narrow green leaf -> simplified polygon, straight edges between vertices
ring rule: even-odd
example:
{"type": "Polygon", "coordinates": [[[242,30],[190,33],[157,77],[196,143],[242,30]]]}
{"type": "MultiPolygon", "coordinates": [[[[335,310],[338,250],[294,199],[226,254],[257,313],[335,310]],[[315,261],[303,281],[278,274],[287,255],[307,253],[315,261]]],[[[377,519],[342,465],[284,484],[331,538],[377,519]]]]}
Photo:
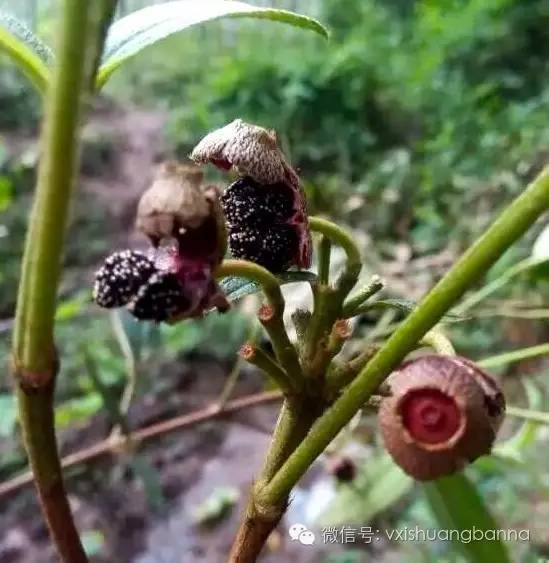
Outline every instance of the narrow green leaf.
{"type": "MultiPolygon", "coordinates": [[[[504,442],[497,445],[493,450],[492,454],[502,458],[508,459],[519,462],[523,461],[522,453],[524,448],[535,442],[537,436],[540,423],[534,419],[528,419],[523,424],[519,430],[510,438],[504,442]]],[[[525,381],[525,387],[528,399],[529,408],[529,412],[539,411],[543,403],[543,393],[532,381],[525,381]]],[[[549,423],[549,414],[547,417],[549,423]]]]}
{"type": "Polygon", "coordinates": [[[476,362],[480,367],[487,368],[492,368],[510,364],[510,363],[514,363],[542,355],[549,355],[549,343],[543,344],[511,351],[505,353],[499,354],[485,358],[476,362]]]}
{"type": "Polygon", "coordinates": [[[5,51],[13,61],[28,77],[39,92],[43,93],[47,86],[50,74],[48,66],[53,61],[53,55],[50,48],[46,45],[27,28],[25,24],[16,18],[0,10],[0,51],[5,51]]]}
{"type": "MultiPolygon", "coordinates": [[[[230,277],[222,280],[220,284],[223,291],[226,295],[229,301],[236,301],[244,297],[261,291],[260,285],[247,279],[236,277],[230,277]]],[[[293,271],[280,274],[277,278],[281,285],[299,282],[314,282],[317,278],[315,273],[307,271],[293,271]]]]}
{"type": "Polygon", "coordinates": [[[457,473],[423,485],[427,500],[441,529],[447,530],[450,538],[450,531],[462,537],[465,541],[454,540],[457,548],[462,550],[470,563],[484,563],[488,561],[496,561],[500,563],[510,563],[509,555],[505,546],[496,536],[499,526],[487,509],[479,493],[476,488],[463,473],[457,473]],[[473,534],[476,529],[478,538],[482,535],[482,539],[475,539],[473,534]]]}
{"type": "Polygon", "coordinates": [[[112,25],[108,33],[101,66],[98,74],[97,83],[98,88],[102,87],[115,70],[127,60],[146,48],[174,34],[199,24],[224,18],[249,17],[281,22],[297,27],[314,31],[326,37],[328,33],[325,27],[312,18],[284,10],[257,7],[244,2],[220,0],[179,0],[147,7],[137,11],[119,20],[112,25]]]}
{"type": "MultiPolygon", "coordinates": [[[[417,302],[406,299],[395,299],[388,299],[380,300],[362,305],[356,309],[353,315],[362,314],[371,310],[378,309],[392,309],[397,310],[407,315],[413,311],[417,306],[417,302]]],[[[442,318],[442,322],[459,322],[467,319],[466,317],[449,313],[442,318]]]]}
{"type": "Polygon", "coordinates": [[[412,489],[414,483],[413,479],[404,473],[391,459],[386,453],[370,460],[361,467],[351,486],[342,485],[336,496],[319,518],[318,524],[324,526],[346,524],[350,522],[357,524],[367,523],[384,511],[388,509],[412,489]]]}

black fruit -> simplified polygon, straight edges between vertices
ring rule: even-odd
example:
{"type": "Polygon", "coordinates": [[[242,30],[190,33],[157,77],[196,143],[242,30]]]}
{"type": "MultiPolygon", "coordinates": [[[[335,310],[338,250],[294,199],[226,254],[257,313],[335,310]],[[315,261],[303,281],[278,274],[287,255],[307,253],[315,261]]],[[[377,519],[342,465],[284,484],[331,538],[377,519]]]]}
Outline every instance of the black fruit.
{"type": "Polygon", "coordinates": [[[110,255],[104,262],[103,266],[96,272],[93,293],[93,298],[98,305],[105,308],[123,307],[138,293],[140,287],[147,282],[156,271],[156,265],[146,255],[138,251],[124,250],[110,255]]]}
{"type": "Polygon", "coordinates": [[[181,284],[175,274],[168,272],[157,272],[151,276],[147,283],[141,286],[135,298],[130,304],[128,308],[131,313],[139,320],[146,320],[160,322],[168,320],[175,317],[180,313],[188,309],[189,305],[189,301],[185,295],[181,284]]]}
{"type": "Polygon", "coordinates": [[[225,191],[222,197],[222,203],[225,215],[230,227],[237,228],[270,225],[277,222],[282,223],[290,218],[294,212],[293,193],[283,184],[278,184],[263,186],[247,177],[238,180],[229,186],[225,191]]]}
{"type": "Polygon", "coordinates": [[[294,228],[290,225],[278,224],[273,226],[234,228],[229,228],[229,246],[231,253],[235,258],[247,260],[258,264],[275,273],[283,272],[291,263],[298,249],[298,237],[294,228]]]}

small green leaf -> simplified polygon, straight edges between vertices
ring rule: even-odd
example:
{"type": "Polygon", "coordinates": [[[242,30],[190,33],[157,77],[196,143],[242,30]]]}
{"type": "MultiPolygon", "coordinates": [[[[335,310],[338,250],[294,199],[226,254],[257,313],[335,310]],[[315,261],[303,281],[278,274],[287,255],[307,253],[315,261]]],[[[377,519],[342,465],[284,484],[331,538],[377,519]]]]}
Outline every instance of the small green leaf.
{"type": "MultiPolygon", "coordinates": [[[[417,302],[406,299],[398,299],[388,299],[380,300],[360,306],[354,314],[361,314],[373,309],[395,309],[407,315],[413,311],[417,306],[417,302]]],[[[459,322],[467,319],[467,317],[449,313],[442,318],[442,322],[459,322]]]]}
{"type": "MultiPolygon", "coordinates": [[[[540,424],[532,420],[526,420],[516,434],[504,442],[497,445],[493,450],[493,455],[514,461],[523,462],[522,453],[523,449],[534,442],[535,442],[540,424]]],[[[528,399],[529,409],[534,410],[542,409],[543,395],[536,385],[530,381],[525,381],[525,387],[528,399]]]]}
{"type": "Polygon", "coordinates": [[[100,411],[103,405],[101,394],[93,392],[79,398],[68,400],[57,407],[55,411],[55,426],[60,429],[68,427],[75,423],[85,421],[95,414],[100,411]]]}
{"type": "Polygon", "coordinates": [[[0,49],[6,52],[20,69],[25,73],[39,92],[44,92],[48,84],[50,72],[48,66],[54,58],[49,47],[47,46],[27,28],[25,24],[16,18],[4,12],[0,11],[0,49]]]}
{"type": "Polygon", "coordinates": [[[58,305],[56,312],[55,318],[58,322],[70,320],[80,314],[89,303],[89,297],[88,292],[82,292],[71,298],[63,301],[58,305]]]}
{"type": "Polygon", "coordinates": [[[506,563],[511,562],[505,545],[495,537],[484,536],[484,532],[490,532],[495,534],[499,526],[485,506],[482,498],[476,488],[463,473],[457,473],[423,485],[427,500],[441,529],[461,535],[467,538],[471,535],[470,541],[459,541],[456,537],[455,546],[462,550],[467,560],[472,563],[483,563],[487,561],[496,561],[500,563],[506,563]],[[478,534],[483,539],[474,539],[473,534],[474,530],[479,530],[478,534]]]}
{"type": "Polygon", "coordinates": [[[114,23],[108,31],[103,57],[96,84],[100,89],[116,69],[126,61],[144,49],[174,34],[199,24],[223,18],[249,17],[281,22],[297,27],[314,31],[326,37],[328,33],[325,27],[312,18],[284,10],[257,7],[240,1],[212,0],[180,0],[147,7],[132,13],[114,23]]]}
{"type": "Polygon", "coordinates": [[[318,525],[341,525],[351,522],[358,524],[370,522],[373,518],[389,508],[411,490],[414,482],[412,478],[406,475],[391,459],[387,454],[371,459],[361,467],[351,487],[342,485],[335,498],[319,518],[318,525]]]}
{"type": "MultiPolygon", "coordinates": [[[[261,291],[261,285],[244,278],[234,277],[224,278],[220,285],[223,291],[226,295],[229,301],[236,301],[244,297],[261,291]]],[[[307,271],[293,271],[286,272],[276,277],[281,285],[299,282],[314,282],[317,278],[315,273],[307,271]]]]}

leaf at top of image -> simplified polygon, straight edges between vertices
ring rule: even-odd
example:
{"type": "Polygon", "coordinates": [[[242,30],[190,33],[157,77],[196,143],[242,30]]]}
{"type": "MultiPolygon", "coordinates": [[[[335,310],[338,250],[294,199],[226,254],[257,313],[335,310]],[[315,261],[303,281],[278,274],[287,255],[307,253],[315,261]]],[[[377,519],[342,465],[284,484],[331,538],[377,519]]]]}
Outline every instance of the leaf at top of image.
{"type": "Polygon", "coordinates": [[[54,59],[51,49],[30,30],[23,22],[0,9],[0,51],[4,51],[30,80],[38,91],[45,91],[49,78],[49,71],[48,67],[54,59]]]}
{"type": "Polygon", "coordinates": [[[108,31],[102,62],[97,81],[98,88],[102,87],[113,72],[127,60],[146,48],[178,32],[199,24],[224,18],[248,17],[276,21],[315,32],[328,38],[328,30],[315,19],[284,10],[254,6],[245,2],[220,0],[203,0],[199,2],[192,0],[179,0],[150,6],[134,12],[116,21],[108,31]]]}

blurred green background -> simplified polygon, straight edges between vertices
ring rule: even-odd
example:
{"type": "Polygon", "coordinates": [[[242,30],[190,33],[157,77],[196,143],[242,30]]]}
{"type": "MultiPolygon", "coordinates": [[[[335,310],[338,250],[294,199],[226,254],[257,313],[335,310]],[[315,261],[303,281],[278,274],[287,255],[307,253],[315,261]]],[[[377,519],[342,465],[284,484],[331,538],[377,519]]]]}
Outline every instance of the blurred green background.
{"type": "MultiPolygon", "coordinates": [[[[277,130],[284,149],[303,177],[311,214],[323,214],[355,230],[371,273],[382,273],[388,281],[386,293],[392,297],[417,299],[505,205],[549,159],[549,0],[276,0],[252,3],[291,9],[319,18],[333,33],[329,42],[280,25],[249,21],[214,23],[171,38],[146,51],[117,73],[92,111],[85,129],[81,187],[69,234],[57,337],[62,363],[57,399],[61,439],[74,444],[77,430],[91,439],[110,425],[104,390],[90,374],[97,370],[109,393],[118,398],[124,391],[129,365],[137,365],[141,375],[135,400],[138,423],[140,404],[155,402],[159,419],[178,409],[179,402],[165,399],[178,384],[181,370],[197,371],[196,362],[228,372],[249,329],[250,314],[238,309],[227,315],[167,328],[143,327],[122,319],[122,326],[90,303],[90,286],[94,268],[110,250],[136,242],[131,227],[135,204],[158,161],[168,157],[184,158],[206,132],[239,117],[277,130]],[[129,359],[124,334],[133,349],[129,359]]],[[[9,341],[23,241],[39,151],[37,140],[41,101],[14,67],[0,57],[0,361],[7,367],[9,341]]],[[[534,561],[549,554],[549,463],[543,453],[549,436],[540,428],[513,461],[492,459],[476,464],[471,473],[503,527],[532,529],[531,542],[510,547],[517,561],[534,561]]],[[[517,276],[468,320],[448,327],[460,353],[476,358],[547,341],[548,269],[536,268],[517,276]]],[[[420,490],[407,488],[372,515],[358,487],[344,504],[361,523],[381,522],[385,525],[435,525],[420,490]]],[[[343,547],[315,559],[334,563],[370,561],[461,561],[463,556],[449,543],[398,546],[387,544],[375,551],[343,547]]],[[[0,378],[0,477],[7,479],[25,466],[17,436],[14,401],[8,377],[0,378]]],[[[541,360],[501,369],[514,403],[525,402],[523,379],[535,386],[529,397],[540,410],[548,406],[546,396],[548,362],[541,360]]],[[[0,7],[26,21],[42,37],[54,44],[57,2],[0,0],[0,7]]],[[[531,253],[532,243],[544,226],[542,222],[501,259],[485,281],[490,282],[531,253]]],[[[372,419],[355,440],[375,460],[382,454],[372,419]]],[[[157,474],[132,468],[154,504],[157,474]]],[[[100,528],[94,545],[98,562],[110,553],[108,534],[100,528]]],[[[390,324],[396,317],[376,316],[362,320],[362,329],[390,324]]],[[[155,2],[120,1],[121,15],[155,2]]],[[[6,522],[17,522],[18,504],[11,515],[4,506],[6,522]]],[[[116,467],[108,466],[109,479],[117,482],[116,467]]],[[[78,482],[95,478],[91,467],[78,482]]],[[[12,561],[27,561],[28,549],[12,561]]]]}

